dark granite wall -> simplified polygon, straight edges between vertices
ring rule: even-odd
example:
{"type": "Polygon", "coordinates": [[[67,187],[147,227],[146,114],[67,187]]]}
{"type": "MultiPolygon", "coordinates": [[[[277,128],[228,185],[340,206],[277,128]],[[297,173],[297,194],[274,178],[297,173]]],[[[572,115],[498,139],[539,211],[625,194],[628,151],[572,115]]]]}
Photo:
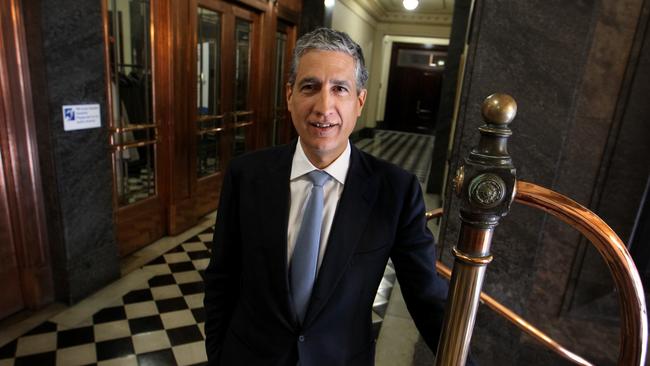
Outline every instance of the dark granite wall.
{"type": "Polygon", "coordinates": [[[25,14],[31,28],[28,49],[34,79],[37,125],[39,129],[39,153],[43,167],[43,184],[46,197],[48,228],[51,235],[51,248],[57,299],[71,303],[78,301],[119,276],[119,261],[113,228],[111,163],[108,143],[101,1],[50,0],[36,1],[25,1],[25,14]],[[63,128],[61,106],[68,104],[100,104],[102,128],[65,132],[63,128]]]}
{"type": "MultiPolygon", "coordinates": [[[[627,241],[635,225],[643,224],[639,213],[649,174],[650,132],[647,121],[650,110],[647,100],[650,84],[648,62],[648,22],[650,2],[641,0],[596,0],[576,2],[552,2],[478,1],[452,158],[452,177],[458,162],[477,141],[480,103],[490,93],[498,91],[513,94],[519,105],[518,117],[511,126],[514,133],[509,147],[520,179],[533,182],[565,194],[596,212],[627,241]]],[[[510,215],[502,220],[493,242],[494,261],[489,267],[484,289],[572,350],[598,364],[614,364],[618,353],[619,331],[617,303],[610,276],[601,259],[573,229],[536,211],[515,204],[510,215]]],[[[558,357],[540,348],[531,339],[485,310],[480,309],[472,345],[482,365],[524,364],[529,365],[565,364],[558,357]]],[[[451,213],[443,223],[441,243],[448,249],[458,238],[457,199],[446,192],[445,210],[451,213]]],[[[448,263],[452,260],[447,253],[444,258],[448,263]]]]}
{"type": "Polygon", "coordinates": [[[644,132],[636,135],[625,134],[625,143],[620,144],[621,148],[634,144],[627,152],[629,156],[621,156],[624,161],[632,159],[637,163],[645,164],[646,184],[645,193],[641,210],[630,238],[630,249],[646,286],[650,285],[650,170],[650,165],[647,158],[650,154],[647,150],[650,149],[650,125],[647,121],[650,114],[650,105],[647,101],[650,94],[650,4],[646,1],[643,11],[645,24],[638,29],[645,29],[644,36],[641,45],[637,67],[634,71],[635,76],[629,101],[629,108],[624,119],[625,123],[643,128],[644,132]],[[646,151],[635,151],[640,147],[644,147],[646,151]],[[641,144],[634,140],[642,139],[641,144]]]}
{"type": "MultiPolygon", "coordinates": [[[[648,74],[639,69],[639,48],[645,37],[646,26],[641,26],[640,18],[647,18],[648,2],[642,12],[643,0],[603,0],[598,14],[587,62],[578,94],[576,117],[567,137],[554,189],[566,194],[597,213],[627,242],[638,212],[649,169],[646,157],[650,152],[650,146],[647,142],[650,131],[643,117],[650,113],[647,103],[639,100],[647,98],[648,74]]],[[[542,239],[537,257],[536,280],[529,299],[531,316],[535,322],[563,330],[563,334],[558,334],[558,340],[574,345],[576,351],[591,354],[592,360],[599,364],[610,364],[614,362],[618,349],[618,303],[609,271],[596,251],[572,229],[556,220],[549,220],[541,233],[542,239]]]]}
{"type": "MultiPolygon", "coordinates": [[[[454,140],[449,179],[453,177],[460,158],[465,156],[478,139],[477,128],[481,125],[480,106],[485,97],[495,92],[504,92],[512,95],[518,103],[518,116],[511,126],[514,134],[510,141],[510,149],[520,179],[553,188],[556,182],[567,136],[574,122],[577,89],[583,76],[594,25],[593,18],[599,8],[598,1],[528,1],[505,0],[501,1],[477,1],[459,113],[454,140]]],[[[516,312],[526,316],[529,305],[528,297],[536,279],[532,268],[536,266],[541,234],[548,219],[544,215],[531,209],[515,205],[508,217],[504,218],[497,229],[493,243],[494,260],[488,270],[484,289],[516,312]]],[[[529,364],[531,351],[520,347],[520,332],[481,308],[477,321],[477,328],[473,337],[473,350],[482,365],[510,365],[529,364]]],[[[441,243],[447,251],[457,240],[459,227],[457,198],[446,192],[445,211],[450,213],[441,228],[441,243]]],[[[559,361],[546,353],[539,353],[536,364],[558,364],[559,361]]]]}

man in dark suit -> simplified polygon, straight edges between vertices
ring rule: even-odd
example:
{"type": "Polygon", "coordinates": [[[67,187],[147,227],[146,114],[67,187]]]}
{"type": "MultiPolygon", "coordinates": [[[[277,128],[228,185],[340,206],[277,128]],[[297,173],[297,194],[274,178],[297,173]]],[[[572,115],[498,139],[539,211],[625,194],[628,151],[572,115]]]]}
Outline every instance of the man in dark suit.
{"type": "Polygon", "coordinates": [[[409,311],[426,343],[435,351],[442,323],[447,286],[436,274],[433,237],[426,227],[425,212],[420,185],[412,174],[360,151],[348,142],[365,102],[367,74],[361,49],[347,34],[327,29],[319,29],[301,37],[296,46],[290,80],[287,86],[287,102],[299,139],[289,145],[251,153],[233,160],[224,178],[214,237],[212,259],[205,273],[206,347],[210,365],[279,365],[296,366],[373,365],[375,344],[372,331],[371,312],[373,301],[387,262],[391,257],[409,311]]]}

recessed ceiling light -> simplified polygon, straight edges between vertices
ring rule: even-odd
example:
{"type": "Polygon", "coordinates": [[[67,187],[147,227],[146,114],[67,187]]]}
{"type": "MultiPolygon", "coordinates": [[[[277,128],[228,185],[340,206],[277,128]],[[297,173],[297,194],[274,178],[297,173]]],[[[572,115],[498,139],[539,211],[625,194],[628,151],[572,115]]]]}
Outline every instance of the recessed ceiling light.
{"type": "Polygon", "coordinates": [[[325,7],[330,8],[334,6],[335,4],[335,0],[324,0],[324,3],[325,7]]]}
{"type": "Polygon", "coordinates": [[[412,10],[416,9],[419,4],[419,1],[417,0],[403,0],[403,5],[406,10],[412,10]]]}

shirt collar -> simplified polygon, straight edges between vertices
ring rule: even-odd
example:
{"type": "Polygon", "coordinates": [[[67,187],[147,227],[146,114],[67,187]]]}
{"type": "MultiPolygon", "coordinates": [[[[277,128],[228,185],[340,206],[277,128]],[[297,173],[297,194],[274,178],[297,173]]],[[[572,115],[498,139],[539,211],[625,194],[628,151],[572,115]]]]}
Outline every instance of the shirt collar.
{"type": "MultiPolygon", "coordinates": [[[[342,154],[333,162],[323,170],[343,185],[345,182],[350,162],[351,150],[350,144],[348,140],[346,148],[342,154]]],[[[305,154],[300,142],[300,137],[298,140],[293,158],[290,179],[293,180],[302,176],[314,170],[318,170],[308,159],[305,154]]]]}

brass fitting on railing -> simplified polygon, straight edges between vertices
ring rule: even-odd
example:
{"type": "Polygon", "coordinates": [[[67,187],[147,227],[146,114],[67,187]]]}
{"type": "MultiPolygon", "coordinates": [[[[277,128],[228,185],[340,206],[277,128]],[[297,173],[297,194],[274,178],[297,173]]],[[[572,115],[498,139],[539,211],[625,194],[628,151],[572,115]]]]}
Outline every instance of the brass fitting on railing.
{"type": "Polygon", "coordinates": [[[437,352],[436,365],[464,365],[467,357],[482,285],[486,268],[492,259],[490,249],[493,231],[501,218],[507,214],[514,197],[516,184],[516,170],[508,153],[507,142],[512,133],[508,126],[515,117],[517,108],[516,103],[512,97],[506,94],[493,94],[485,99],[481,111],[485,124],[479,128],[481,137],[478,144],[459,167],[454,180],[454,191],[460,198],[460,209],[461,227],[458,242],[453,251],[455,258],[443,328],[437,352]]]}

